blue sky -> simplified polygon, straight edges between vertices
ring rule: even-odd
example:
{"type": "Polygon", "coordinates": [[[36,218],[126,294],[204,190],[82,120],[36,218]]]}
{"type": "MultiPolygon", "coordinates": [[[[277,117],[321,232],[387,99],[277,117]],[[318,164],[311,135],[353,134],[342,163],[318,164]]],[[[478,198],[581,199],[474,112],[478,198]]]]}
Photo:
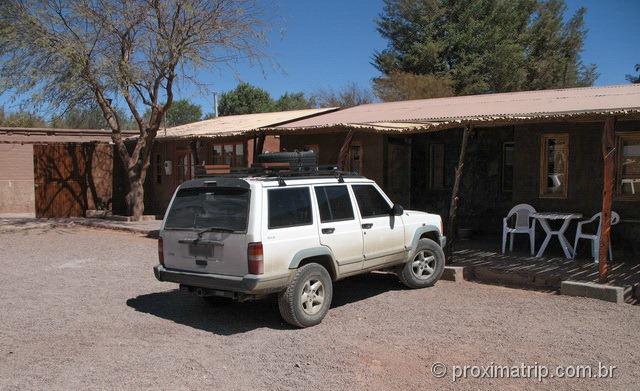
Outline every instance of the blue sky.
{"type": "MultiPolygon", "coordinates": [[[[382,10],[382,0],[326,0],[322,1],[300,0],[261,0],[278,26],[270,33],[268,51],[277,66],[267,64],[262,68],[243,63],[237,64],[235,74],[228,69],[211,70],[200,73],[200,78],[211,90],[226,91],[234,88],[239,79],[264,88],[276,98],[286,91],[312,92],[319,88],[339,88],[352,81],[362,86],[369,86],[371,78],[377,75],[375,68],[370,64],[373,52],[385,47],[386,43],[375,30],[374,20],[382,10]]],[[[582,5],[587,7],[586,25],[589,30],[583,55],[585,63],[596,63],[601,73],[596,85],[605,85],[626,83],[625,75],[633,72],[634,64],[640,63],[640,51],[638,45],[640,34],[640,24],[636,21],[640,13],[640,0],[567,0],[570,14],[582,5]]],[[[202,105],[204,112],[212,112],[212,96],[198,89],[184,87],[177,92],[178,97],[187,98],[202,105]]],[[[0,96],[0,105],[4,99],[0,96]]]]}
{"type": "MultiPolygon", "coordinates": [[[[237,68],[241,80],[263,87],[276,97],[286,91],[298,91],[311,92],[319,88],[338,88],[352,81],[366,87],[377,74],[377,70],[370,64],[374,50],[384,49],[386,43],[375,30],[374,20],[382,10],[382,0],[329,0],[321,1],[299,0],[279,0],[271,11],[279,16],[275,18],[281,27],[271,33],[268,50],[281,69],[266,66],[263,71],[258,67],[251,67],[241,63],[237,68]]],[[[595,85],[626,84],[625,75],[633,72],[634,65],[640,62],[640,49],[638,45],[640,34],[640,23],[636,20],[640,14],[640,0],[567,0],[568,14],[572,14],[580,6],[587,6],[586,25],[589,30],[583,55],[584,63],[596,63],[601,74],[595,85]]],[[[238,80],[229,73],[212,72],[207,75],[203,73],[203,78],[214,90],[225,91],[233,88],[238,80]]],[[[211,111],[211,98],[195,91],[186,89],[180,94],[203,105],[204,111],[211,111]]]]}

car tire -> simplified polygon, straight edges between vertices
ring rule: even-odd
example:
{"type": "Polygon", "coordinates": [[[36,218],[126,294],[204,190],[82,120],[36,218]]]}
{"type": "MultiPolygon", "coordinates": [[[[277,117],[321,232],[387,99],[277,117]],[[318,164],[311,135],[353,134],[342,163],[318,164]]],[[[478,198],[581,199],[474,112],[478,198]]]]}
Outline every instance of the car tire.
{"type": "Polygon", "coordinates": [[[332,280],[327,270],[322,266],[316,263],[310,263],[297,269],[292,279],[285,290],[278,295],[278,305],[281,316],[287,323],[301,328],[313,326],[319,324],[323,319],[327,313],[330,307],[332,298],[332,280]]]}
{"type": "Polygon", "coordinates": [[[432,240],[424,238],[420,239],[412,256],[410,261],[405,264],[398,273],[398,277],[403,284],[410,288],[421,288],[433,286],[439,280],[443,273],[445,264],[445,256],[443,250],[437,243],[432,240]]]}

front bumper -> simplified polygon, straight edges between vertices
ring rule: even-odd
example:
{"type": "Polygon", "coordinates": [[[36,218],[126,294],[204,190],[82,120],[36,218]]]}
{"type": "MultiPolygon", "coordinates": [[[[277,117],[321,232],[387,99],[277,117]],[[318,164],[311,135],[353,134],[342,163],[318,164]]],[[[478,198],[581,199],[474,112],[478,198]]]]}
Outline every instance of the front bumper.
{"type": "Polygon", "coordinates": [[[213,290],[225,291],[243,293],[253,295],[261,295],[281,291],[287,286],[290,279],[291,274],[289,273],[282,275],[264,277],[266,276],[247,275],[242,277],[210,274],[195,273],[176,270],[168,269],[161,265],[155,265],[154,270],[155,277],[160,281],[172,282],[194,287],[206,288],[213,290]]]}
{"type": "Polygon", "coordinates": [[[444,249],[446,245],[447,241],[447,240],[446,236],[442,235],[440,237],[440,247],[444,249]]]}

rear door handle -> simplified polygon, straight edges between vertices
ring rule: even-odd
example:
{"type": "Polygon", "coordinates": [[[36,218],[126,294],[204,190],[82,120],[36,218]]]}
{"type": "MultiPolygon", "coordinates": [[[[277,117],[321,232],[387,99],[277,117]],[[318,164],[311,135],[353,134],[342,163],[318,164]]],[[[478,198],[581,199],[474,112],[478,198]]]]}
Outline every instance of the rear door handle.
{"type": "Polygon", "coordinates": [[[324,234],[333,234],[335,230],[335,228],[324,228],[320,231],[324,234]]]}
{"type": "Polygon", "coordinates": [[[361,225],[362,229],[368,229],[372,228],[373,224],[374,223],[366,223],[361,225]]]}

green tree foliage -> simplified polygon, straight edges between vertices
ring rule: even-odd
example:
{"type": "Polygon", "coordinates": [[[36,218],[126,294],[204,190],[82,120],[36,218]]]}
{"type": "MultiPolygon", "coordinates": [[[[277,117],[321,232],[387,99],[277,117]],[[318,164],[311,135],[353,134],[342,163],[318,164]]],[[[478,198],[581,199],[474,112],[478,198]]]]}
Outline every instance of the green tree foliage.
{"type": "Polygon", "coordinates": [[[440,76],[432,74],[419,75],[405,72],[392,72],[388,76],[374,79],[374,93],[384,102],[416,99],[446,97],[454,95],[453,84],[452,80],[447,76],[440,76]]]}
{"type": "Polygon", "coordinates": [[[635,71],[638,72],[638,75],[626,75],[626,79],[630,82],[635,84],[640,83],[640,64],[636,64],[635,67],[635,71]]]}
{"type": "Polygon", "coordinates": [[[166,113],[166,126],[171,127],[190,123],[200,121],[202,118],[202,110],[201,106],[193,103],[185,99],[181,99],[173,102],[173,104],[166,113]]]}
{"type": "MultiPolygon", "coordinates": [[[[417,75],[432,75],[444,81],[451,80],[455,95],[580,86],[592,84],[597,76],[595,66],[583,64],[580,57],[586,32],[584,25],[585,8],[580,8],[567,22],[562,21],[567,8],[562,0],[517,0],[511,1],[489,0],[385,0],[384,12],[377,21],[379,33],[388,40],[388,48],[374,54],[374,64],[383,75],[374,81],[375,90],[386,89],[395,81],[390,75],[401,72],[417,75]]],[[[401,83],[396,89],[406,86],[406,78],[395,78],[401,83]]],[[[436,95],[428,88],[424,88],[426,95],[436,95]]],[[[392,95],[415,95],[410,91],[392,95]]]]}
{"type": "Polygon", "coordinates": [[[286,92],[275,102],[275,107],[276,111],[282,111],[297,110],[308,109],[313,107],[313,102],[306,98],[303,92],[292,93],[286,92]]]}
{"type": "MultiPolygon", "coordinates": [[[[109,125],[105,119],[102,110],[96,105],[90,105],[87,107],[78,107],[67,110],[60,116],[54,117],[51,122],[51,126],[55,128],[78,129],[109,129],[109,125]]],[[[122,109],[116,108],[118,115],[121,119],[123,129],[133,129],[137,126],[132,119],[122,109]]]]}
{"type": "Polygon", "coordinates": [[[274,111],[275,102],[267,91],[261,88],[243,82],[238,84],[234,90],[223,93],[220,98],[218,109],[220,116],[260,113],[274,111]]]}
{"type": "MultiPolygon", "coordinates": [[[[314,102],[306,97],[303,92],[286,92],[275,101],[268,92],[261,88],[243,82],[238,84],[234,90],[223,93],[220,98],[218,110],[220,116],[233,115],[280,111],[299,110],[314,107],[314,102]]],[[[213,116],[209,114],[204,118],[210,118],[213,116]]]]}
{"type": "Polygon", "coordinates": [[[321,89],[312,94],[311,99],[313,106],[321,108],[330,107],[343,107],[341,108],[351,107],[363,104],[371,103],[375,100],[373,94],[369,89],[363,88],[352,82],[347,84],[342,88],[338,90],[330,89],[321,89]]]}
{"type": "Polygon", "coordinates": [[[0,107],[0,126],[12,127],[33,128],[43,128],[47,126],[46,121],[41,117],[33,113],[25,111],[17,111],[9,113],[5,113],[4,107],[0,107]]]}

